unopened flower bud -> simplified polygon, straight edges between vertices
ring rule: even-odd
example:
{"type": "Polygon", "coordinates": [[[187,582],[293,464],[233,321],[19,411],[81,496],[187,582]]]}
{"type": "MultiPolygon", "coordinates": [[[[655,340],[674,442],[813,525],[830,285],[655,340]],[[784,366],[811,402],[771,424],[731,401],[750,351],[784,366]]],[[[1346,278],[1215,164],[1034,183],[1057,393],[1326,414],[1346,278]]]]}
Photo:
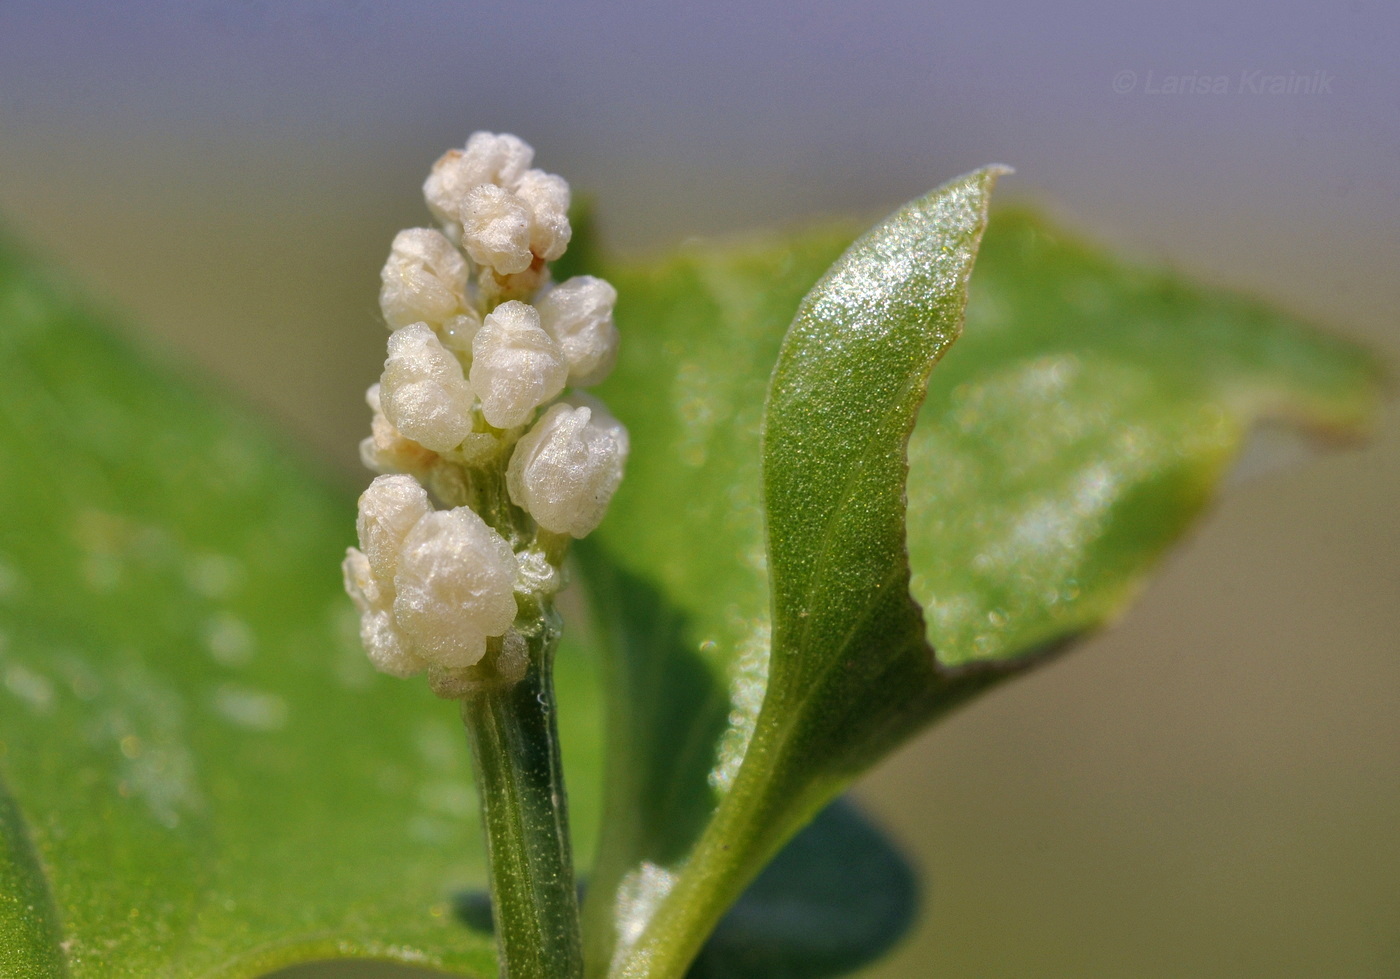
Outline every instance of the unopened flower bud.
{"type": "Polygon", "coordinates": [[[504,635],[516,617],[514,586],[518,570],[516,559],[507,541],[470,509],[461,507],[452,510],[436,511],[422,518],[408,534],[399,553],[395,587],[394,615],[399,629],[411,642],[416,653],[434,665],[460,669],[478,663],[485,651],[487,637],[504,635]]]}
{"type": "Polygon", "coordinates": [[[485,131],[476,131],[470,135],[465,144],[458,165],[461,179],[471,184],[493,183],[512,190],[533,161],[534,149],[517,136],[508,133],[496,134],[485,131]]]}
{"type": "Polygon", "coordinates": [[[423,187],[425,201],[437,220],[447,226],[459,224],[466,196],[472,189],[483,184],[493,184],[512,191],[532,162],[534,149],[514,135],[478,131],[469,138],[464,148],[449,150],[434,165],[423,187]]]}
{"type": "Polygon", "coordinates": [[[407,536],[420,519],[434,510],[424,489],[412,476],[397,474],[376,477],[359,499],[357,529],[360,545],[381,588],[390,590],[398,565],[398,555],[407,536]]]}
{"type": "Polygon", "coordinates": [[[554,261],[564,254],[571,237],[571,227],[569,221],[570,191],[568,183],[560,176],[537,169],[525,171],[514,193],[529,209],[531,220],[529,245],[534,255],[549,261],[554,261]]]}
{"type": "Polygon", "coordinates": [[[517,443],[507,469],[507,489],[513,502],[527,511],[541,527],[552,532],[580,538],[591,532],[600,522],[621,480],[629,445],[626,429],[593,399],[574,398],[575,403],[562,402],[551,407],[517,443]]]}
{"type": "Polygon", "coordinates": [[[421,477],[431,469],[439,459],[437,454],[401,434],[384,415],[380,399],[380,384],[374,384],[366,391],[366,401],[372,410],[371,436],[360,442],[360,458],[366,467],[375,473],[408,473],[421,477]]]}
{"type": "Polygon", "coordinates": [[[395,237],[389,257],[381,272],[380,308],[391,331],[418,321],[439,326],[466,307],[467,264],[456,248],[442,233],[432,229],[416,228],[402,231],[395,237]]]}
{"type": "Polygon", "coordinates": [[[537,302],[542,327],[559,343],[569,367],[569,383],[588,387],[604,380],[615,364],[618,350],[618,333],[613,320],[613,310],[617,297],[616,290],[605,280],[587,275],[572,277],[549,290],[537,302]]]}
{"type": "Polygon", "coordinates": [[[484,417],[494,427],[504,429],[524,424],[536,408],[559,394],[566,384],[568,371],[559,347],[540,325],[540,317],[535,308],[519,301],[508,301],[489,313],[473,341],[470,385],[480,398],[484,417]]]}
{"type": "Polygon", "coordinates": [[[371,662],[379,671],[400,677],[409,677],[423,671],[428,664],[414,652],[408,640],[398,629],[394,622],[391,609],[371,600],[365,587],[373,587],[365,555],[351,547],[342,566],[346,589],[360,613],[360,639],[371,662]]]}
{"type": "Polygon", "coordinates": [[[426,664],[413,650],[410,643],[398,628],[392,613],[400,550],[413,527],[432,510],[426,492],[412,477],[404,475],[378,476],[360,497],[357,529],[361,550],[349,548],[343,567],[346,588],[361,613],[361,639],[374,665],[382,671],[399,676],[409,676],[421,671],[426,664]]]}
{"type": "Polygon", "coordinates": [[[527,204],[511,192],[493,184],[483,184],[470,191],[466,196],[461,213],[462,245],[474,261],[501,274],[519,273],[529,268],[534,258],[530,245],[531,233],[531,214],[527,204]]]}
{"type": "Polygon", "coordinates": [[[531,643],[550,640],[540,615],[563,584],[564,534],[582,538],[598,524],[621,478],[628,449],[627,431],[598,403],[580,394],[551,406],[568,384],[596,384],[612,369],[617,353],[613,288],[601,279],[581,275],[552,289],[549,264],[563,254],[571,238],[569,185],[560,177],[532,167],[533,149],[513,135],[479,132],[435,162],[423,195],[443,230],[411,229],[398,234],[381,273],[380,305],[391,332],[382,379],[366,394],[373,414],[370,437],[360,444],[364,463],[381,474],[360,499],[359,548],[349,548],[343,566],[345,585],[361,614],[361,639],[378,669],[401,676],[427,671],[430,687],[441,696],[460,697],[497,685],[519,683],[530,667],[531,643]],[[533,541],[516,540],[531,532],[492,490],[504,476],[509,498],[533,516],[539,532],[533,541]],[[531,619],[514,625],[522,607],[531,619]]]}
{"type": "Polygon", "coordinates": [[[416,323],[397,330],[388,339],[389,354],[381,380],[380,398],[386,418],[404,436],[436,452],[445,452],[457,446],[471,430],[472,394],[459,362],[453,354],[444,348],[436,335],[426,324],[416,323]]]}

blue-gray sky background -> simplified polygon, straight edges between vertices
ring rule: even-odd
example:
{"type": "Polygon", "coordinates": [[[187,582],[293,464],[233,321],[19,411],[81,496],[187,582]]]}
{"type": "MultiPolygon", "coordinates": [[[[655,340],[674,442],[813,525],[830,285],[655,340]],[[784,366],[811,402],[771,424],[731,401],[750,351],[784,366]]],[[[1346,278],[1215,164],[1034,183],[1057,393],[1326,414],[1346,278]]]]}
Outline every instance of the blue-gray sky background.
{"type": "MultiPolygon", "coordinates": [[[[1268,298],[1400,357],[1400,4],[1372,1],[1146,5],[918,2],[630,4],[68,2],[0,0],[0,218],[125,313],[130,324],[215,374],[347,474],[366,418],[360,398],[383,352],[375,308],[376,274],[394,230],[426,220],[416,191],[431,160],[476,128],[513,130],[537,146],[539,162],[593,195],[607,241],[640,254],[692,235],[724,234],[830,214],[876,215],[955,174],[994,160],[1018,167],[1003,191],[1043,202],[1071,224],[1144,259],[1268,298]],[[1291,94],[1266,94],[1269,76],[1293,77],[1291,94]],[[1170,94],[1171,87],[1221,88],[1225,92],[1170,94]]],[[[1241,488],[1210,520],[1120,629],[1039,676],[1018,682],[905,751],[863,785],[863,792],[930,874],[930,904],[919,932],[879,976],[1395,976],[1400,968],[1400,443],[1394,409],[1374,446],[1241,488]]]]}

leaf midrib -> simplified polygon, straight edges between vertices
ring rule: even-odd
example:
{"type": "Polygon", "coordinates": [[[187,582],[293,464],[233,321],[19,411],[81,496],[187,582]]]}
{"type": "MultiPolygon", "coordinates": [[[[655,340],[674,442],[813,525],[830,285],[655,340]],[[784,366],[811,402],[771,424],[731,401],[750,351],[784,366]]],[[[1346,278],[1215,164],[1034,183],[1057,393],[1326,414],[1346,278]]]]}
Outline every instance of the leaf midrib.
{"type": "MultiPolygon", "coordinates": [[[[947,344],[930,358],[927,370],[918,378],[904,384],[875,427],[873,436],[867,440],[843,478],[838,496],[823,524],[820,550],[816,554],[813,569],[808,578],[809,583],[824,580],[823,572],[831,566],[830,553],[835,540],[832,529],[852,498],[865,462],[880,455],[878,434],[887,431],[887,425],[898,424],[909,394],[919,388],[925,389],[933,368],[947,344]]],[[[912,405],[901,443],[906,447],[917,417],[918,409],[923,399],[919,396],[912,405]]],[[[807,649],[811,618],[810,614],[802,618],[796,645],[796,649],[807,649]]],[[[869,618],[872,610],[869,606],[846,633],[837,649],[844,649],[850,638],[869,618]]],[[[908,554],[905,546],[902,563],[897,561],[891,577],[909,573],[908,554]]],[[[813,584],[802,589],[801,595],[805,606],[810,604],[817,586],[813,584]]],[[[828,671],[831,664],[827,662],[814,678],[820,680],[828,671]]],[[[907,477],[908,467],[907,454],[901,461],[907,477]]],[[[888,576],[878,587],[883,589],[891,582],[888,576]]],[[[772,550],[771,532],[769,538],[770,554],[772,550]]],[[[808,700],[805,693],[799,704],[808,700]]]]}

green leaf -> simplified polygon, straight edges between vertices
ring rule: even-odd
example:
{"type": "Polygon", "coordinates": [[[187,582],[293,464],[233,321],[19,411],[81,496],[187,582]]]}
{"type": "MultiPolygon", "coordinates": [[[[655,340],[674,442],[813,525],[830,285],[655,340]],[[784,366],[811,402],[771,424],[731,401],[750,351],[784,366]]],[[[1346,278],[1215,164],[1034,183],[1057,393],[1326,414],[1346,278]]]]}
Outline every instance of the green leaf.
{"type": "Polygon", "coordinates": [[[787,792],[819,778],[849,779],[950,700],[951,688],[925,640],[921,611],[909,595],[909,567],[905,546],[905,448],[934,365],[960,334],[969,278],[984,229],[990,193],[1003,168],[987,168],[961,178],[906,206],[857,241],[807,295],[783,344],[770,386],[763,450],[769,562],[774,621],[770,679],[754,739],[763,738],[765,779],[798,778],[787,792]],[[788,764],[803,774],[781,772],[788,764]]]}
{"type": "MultiPolygon", "coordinates": [[[[956,337],[993,184],[1005,168],[988,168],[951,182],[902,208],[852,245],[806,296],[781,348],[769,388],[762,459],[774,625],[766,688],[748,749],[713,818],[617,970],[631,979],[680,975],[724,910],[780,846],[880,752],[924,719],[930,703],[946,706],[963,693],[937,696],[947,684],[924,641],[920,611],[908,594],[903,521],[904,450],[932,364],[956,337]]],[[[958,689],[988,682],[978,677],[958,689]]]]}
{"type": "MultiPolygon", "coordinates": [[[[465,741],[455,705],[434,699],[424,685],[375,675],[359,647],[354,614],[340,586],[338,564],[353,535],[354,493],[332,487],[238,412],[133,353],[66,293],[6,246],[0,253],[0,585],[0,974],[42,977],[252,977],[280,965],[320,958],[376,958],[432,965],[479,978],[496,974],[491,939],[461,927],[450,912],[451,894],[484,883],[483,851],[465,741]]],[[[582,842],[596,824],[599,748],[596,685],[586,648],[560,653],[561,721],[582,842]]]]}
{"type": "MultiPolygon", "coordinates": [[[[791,706],[773,730],[807,743],[782,779],[763,779],[776,807],[805,792],[812,808],[919,724],[1071,639],[1118,617],[1164,548],[1199,514],[1252,424],[1267,417],[1352,435],[1365,425],[1377,401],[1379,370],[1368,355],[1256,303],[1110,260],[1025,212],[1002,212],[992,221],[973,277],[965,336],[935,372],[909,446],[909,581],[927,627],[896,584],[882,584],[861,635],[845,636],[827,602],[858,608],[873,584],[900,581],[899,482],[865,479],[866,490],[882,509],[855,513],[874,534],[854,541],[840,519],[824,548],[802,539],[786,591],[789,616],[818,615],[836,684],[823,689],[821,663],[793,662],[782,698],[791,706]],[[875,568],[883,547],[891,565],[836,581],[812,577],[822,552],[875,568]],[[883,626],[900,641],[850,665],[832,650],[853,639],[877,640],[883,626]],[[830,592],[795,600],[815,581],[830,592]]],[[[619,931],[640,929],[654,908],[635,906],[614,921],[615,891],[648,865],[674,871],[684,863],[736,772],[769,686],[767,585],[758,459],[762,398],[792,310],[851,238],[843,228],[828,228],[737,245],[695,246],[660,264],[609,269],[622,297],[617,317],[627,338],[617,372],[602,392],[634,435],[629,474],[593,546],[617,571],[589,577],[602,630],[611,633],[609,813],[586,917],[590,950],[610,955],[619,931]],[[635,823],[666,831],[632,833],[635,823]]],[[[907,431],[867,403],[864,385],[883,386],[906,419],[928,365],[900,350],[855,352],[845,338],[810,335],[810,365],[825,377],[796,378],[791,389],[818,397],[846,378],[823,358],[830,348],[860,381],[851,409],[832,396],[825,412],[795,415],[790,431],[804,451],[828,443],[786,487],[795,528],[820,525],[807,489],[857,451],[823,427],[844,411],[886,440],[873,455],[889,476],[907,431]]],[[[947,340],[946,327],[915,341],[931,359],[947,340]]],[[[780,466],[804,461],[786,449],[775,457],[780,466]]],[[[874,249],[875,261],[898,267],[900,259],[874,249]]]]}
{"type": "MultiPolygon", "coordinates": [[[[712,814],[715,798],[707,777],[716,741],[724,731],[726,694],[684,638],[689,625],[655,588],[620,569],[589,539],[579,542],[580,563],[597,613],[596,624],[607,653],[605,684],[614,694],[608,750],[611,800],[603,841],[612,851],[613,863],[596,866],[588,892],[605,896],[587,903],[594,969],[610,962],[620,877],[607,877],[609,867],[633,870],[643,860],[661,868],[682,860],[712,814]]],[[[692,970],[692,977],[784,977],[808,979],[838,974],[876,959],[902,935],[911,921],[916,898],[911,872],[879,831],[863,819],[854,807],[838,801],[795,837],[725,916],[692,970]]]]}
{"type": "Polygon", "coordinates": [[[998,213],[985,240],[973,282],[965,335],[938,368],[909,447],[909,545],[914,593],[927,612],[929,638],[947,666],[1012,658],[1113,621],[1141,587],[1157,559],[1191,524],[1214,493],[1255,423],[1262,419],[1302,425],[1325,435],[1353,436],[1364,429],[1377,407],[1382,372],[1372,356],[1250,299],[1189,286],[1167,273],[1125,267],[1023,212],[998,213]]]}
{"type": "Polygon", "coordinates": [[[601,528],[576,548],[604,656],[604,689],[608,698],[605,822],[584,911],[585,943],[591,972],[600,972],[611,959],[617,936],[616,893],[627,877],[637,878],[644,865],[675,867],[711,818],[721,780],[732,776],[763,692],[768,623],[758,444],[764,394],[782,334],[804,293],[850,242],[850,230],[838,225],[783,238],[716,245],[693,244],[657,263],[610,266],[603,274],[619,288],[618,324],[625,339],[616,371],[599,392],[629,428],[632,447],[626,475],[601,528]],[[718,751],[727,762],[716,773],[718,751]]]}

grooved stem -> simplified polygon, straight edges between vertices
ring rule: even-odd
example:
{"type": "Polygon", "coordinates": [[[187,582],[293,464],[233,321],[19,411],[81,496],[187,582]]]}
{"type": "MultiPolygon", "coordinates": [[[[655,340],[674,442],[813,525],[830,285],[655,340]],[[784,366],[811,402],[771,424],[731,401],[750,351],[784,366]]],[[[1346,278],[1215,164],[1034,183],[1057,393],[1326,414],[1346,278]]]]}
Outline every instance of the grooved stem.
{"type": "Polygon", "coordinates": [[[492,685],[469,694],[462,700],[462,713],[472,748],[487,844],[492,903],[501,979],[581,979],[583,971],[578,902],[568,830],[566,797],[558,743],[551,667],[558,629],[548,628],[530,640],[530,668],[524,679],[513,685],[492,685]]]}

